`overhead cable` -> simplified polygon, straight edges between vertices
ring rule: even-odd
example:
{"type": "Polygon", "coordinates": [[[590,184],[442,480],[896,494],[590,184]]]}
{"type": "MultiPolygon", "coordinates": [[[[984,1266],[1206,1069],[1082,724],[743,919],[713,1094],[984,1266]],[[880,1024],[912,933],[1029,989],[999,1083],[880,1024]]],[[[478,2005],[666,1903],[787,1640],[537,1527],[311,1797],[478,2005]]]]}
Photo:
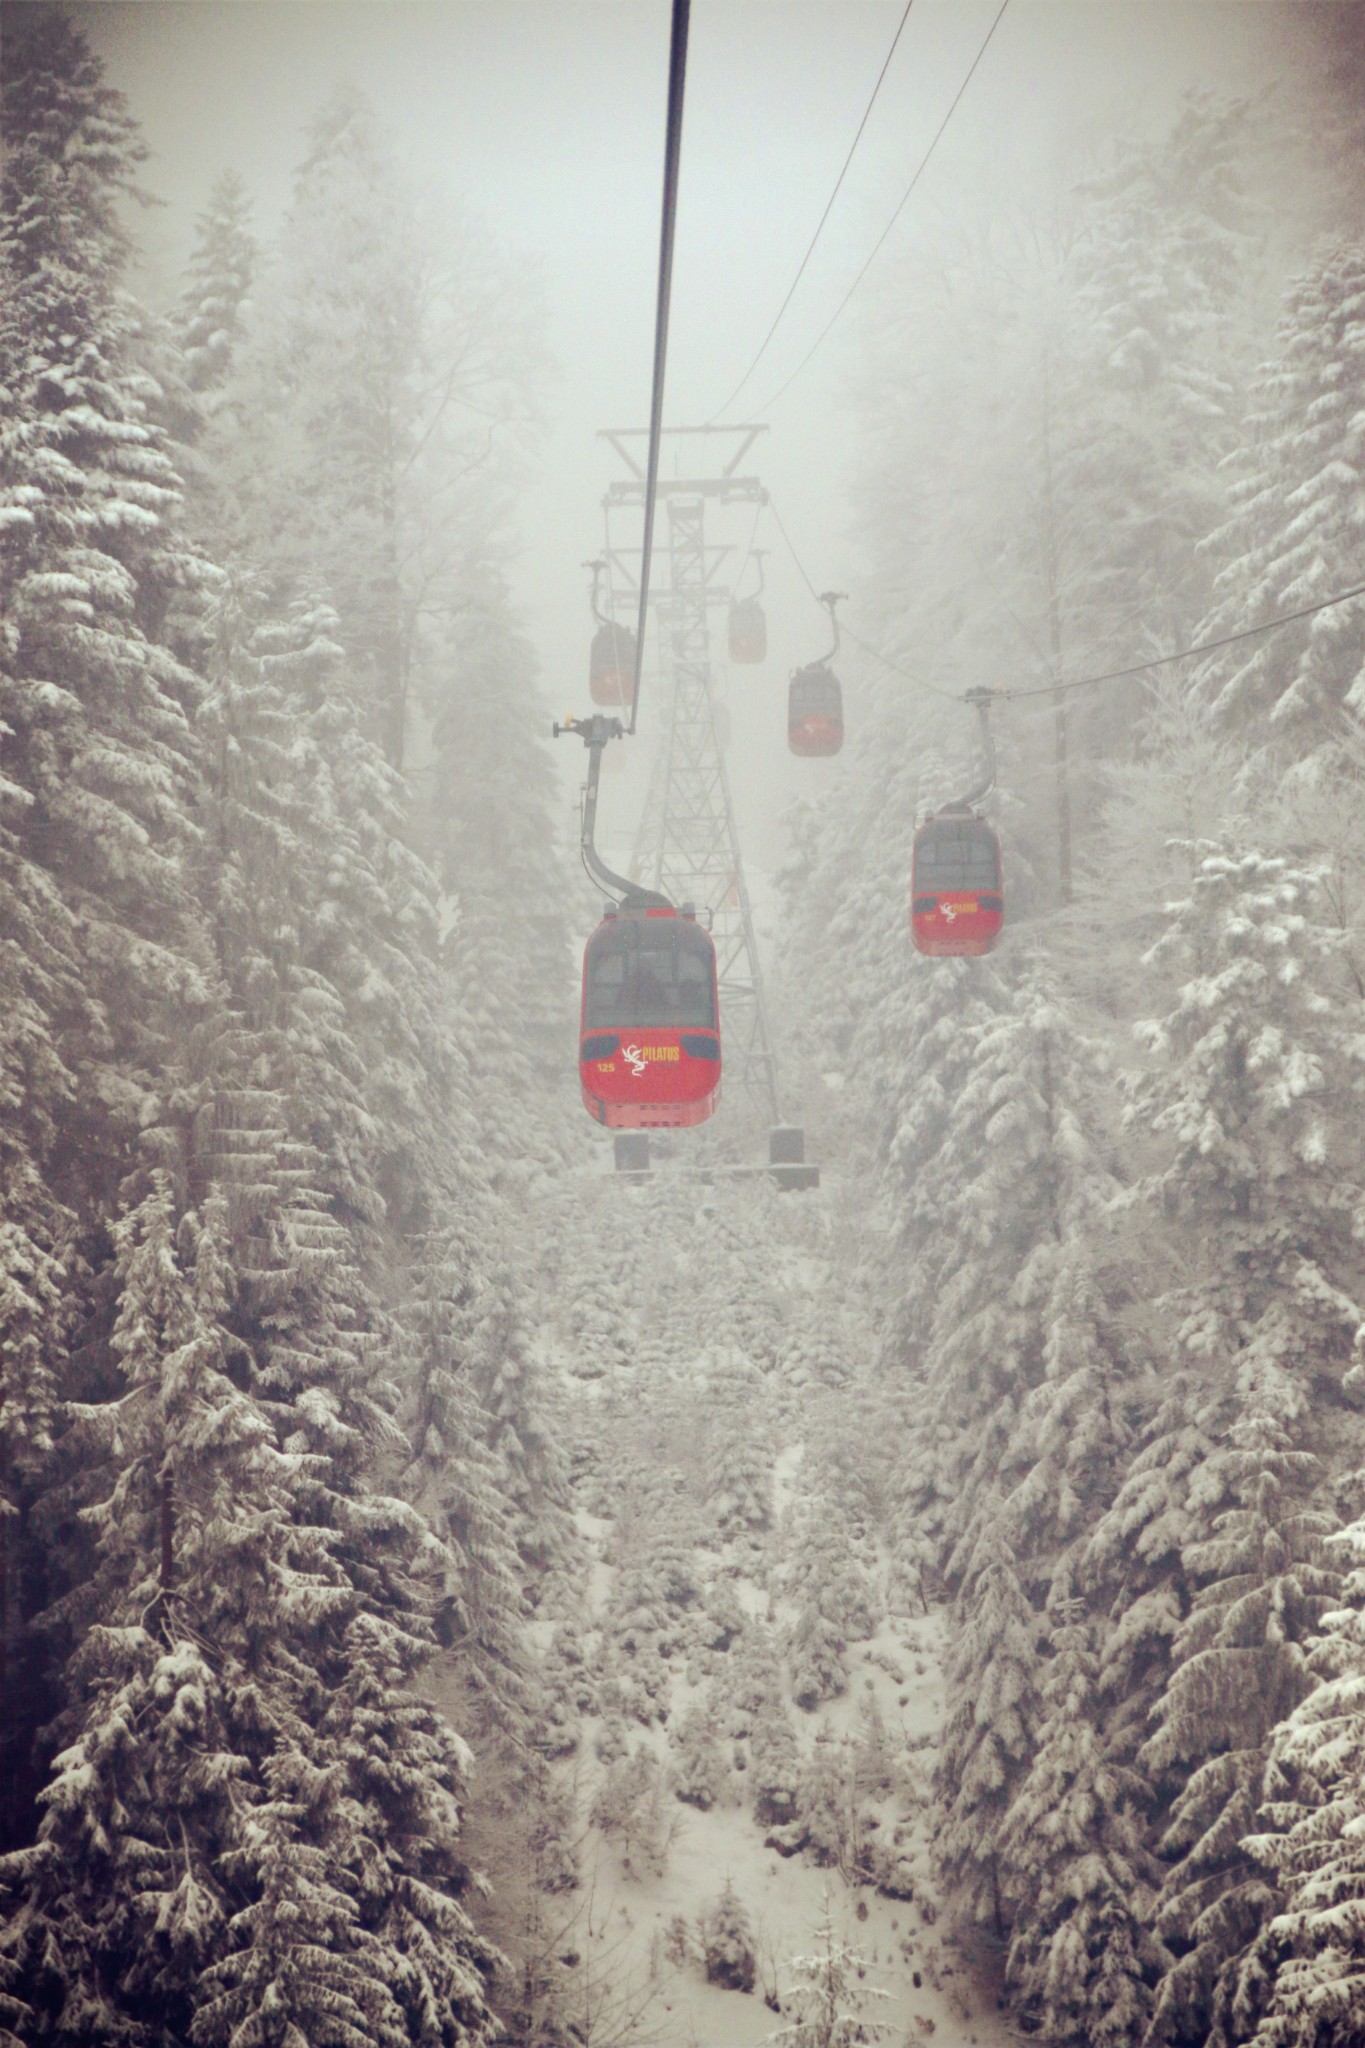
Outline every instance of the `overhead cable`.
{"type": "Polygon", "coordinates": [[[839,319],[864,279],[877,255],[890,234],[921,177],[983,58],[1009,4],[1009,0],[1003,1],[970,68],[901,199],[874,247],[833,314],[797,367],[759,410],[764,413],[772,408],[802,373],[839,319]]]}
{"type": "Polygon", "coordinates": [[[906,0],[905,7],[852,143],[818,224],[789,288],[756,354],[732,392],[706,424],[711,425],[732,406],[762,359],[807,267],[842,185],[864,131],[913,4],[913,0],[906,0]]]}
{"type": "Polygon", "coordinates": [[[672,9],[666,138],[651,409],[644,507],[644,528],[634,675],[628,733],[635,734],[644,655],[655,505],[661,433],[678,187],[690,0],[673,0],[672,9]]]}
{"type": "Polygon", "coordinates": [[[1274,617],[1261,623],[1215,639],[1194,643],[1173,653],[1121,668],[1068,681],[1060,681],[1024,690],[1008,690],[1004,694],[1011,701],[1046,695],[1050,696],[1131,678],[1192,658],[1211,653],[1246,641],[1364,596],[1365,588],[1362,584],[1315,603],[1274,617]]]}

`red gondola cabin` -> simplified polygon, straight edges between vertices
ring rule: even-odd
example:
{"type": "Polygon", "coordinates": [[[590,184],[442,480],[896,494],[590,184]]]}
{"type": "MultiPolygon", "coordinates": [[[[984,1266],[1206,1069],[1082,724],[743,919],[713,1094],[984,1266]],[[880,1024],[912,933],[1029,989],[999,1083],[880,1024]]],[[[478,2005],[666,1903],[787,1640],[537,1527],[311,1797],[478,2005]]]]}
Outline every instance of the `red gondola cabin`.
{"type": "Polygon", "coordinates": [[[629,629],[609,622],[600,626],[592,641],[590,655],[590,693],[595,704],[617,708],[630,705],[633,691],[636,657],[636,637],[629,629]]]}
{"type": "Polygon", "coordinates": [[[840,682],[825,662],[817,662],[794,671],[789,685],[788,735],[790,751],[805,758],[836,755],[842,747],[844,734],[842,692],[840,682]]]}
{"type": "Polygon", "coordinates": [[[767,644],[765,613],[757,596],[752,595],[731,604],[728,621],[728,642],[730,659],[737,664],[758,664],[766,658],[767,644]]]}
{"type": "Polygon", "coordinates": [[[629,898],[620,910],[607,913],[585,948],[580,1036],[580,1078],[585,1106],[595,1119],[613,1129],[665,1128],[697,1125],[711,1116],[719,1101],[721,1070],[716,954],[712,940],[691,914],[668,907],[632,908],[629,898]]]}
{"type": "Polygon", "coordinates": [[[981,956],[994,949],[1003,925],[1004,908],[999,843],[989,824],[966,805],[950,805],[921,825],[915,834],[912,863],[911,924],[914,947],[929,956],[981,956]]]}

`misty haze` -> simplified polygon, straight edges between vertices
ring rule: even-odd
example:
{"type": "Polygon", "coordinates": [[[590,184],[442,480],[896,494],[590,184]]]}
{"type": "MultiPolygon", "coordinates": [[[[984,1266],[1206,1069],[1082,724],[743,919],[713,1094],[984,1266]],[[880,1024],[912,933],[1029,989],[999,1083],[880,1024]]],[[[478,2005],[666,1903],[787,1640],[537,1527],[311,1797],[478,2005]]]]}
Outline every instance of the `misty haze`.
{"type": "Polygon", "coordinates": [[[1365,8],[1302,0],[2,0],[0,44],[0,2048],[1006,2048],[1353,2048],[1365,2033],[1365,8]]]}

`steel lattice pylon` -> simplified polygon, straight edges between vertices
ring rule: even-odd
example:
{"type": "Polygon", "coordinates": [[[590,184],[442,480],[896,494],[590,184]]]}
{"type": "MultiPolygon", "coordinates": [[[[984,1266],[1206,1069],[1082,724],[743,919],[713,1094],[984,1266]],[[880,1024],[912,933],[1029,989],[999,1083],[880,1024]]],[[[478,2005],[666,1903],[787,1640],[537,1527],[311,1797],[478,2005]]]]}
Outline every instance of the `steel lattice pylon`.
{"type": "MultiPolygon", "coordinates": [[[[658,494],[666,506],[668,584],[662,584],[657,543],[650,590],[663,659],[664,691],[652,714],[663,726],[631,867],[632,876],[678,903],[691,902],[708,917],[716,946],[725,1048],[725,1101],[745,1098],[770,1126],[780,1125],[778,1078],[764,1002],[761,972],[730,787],[717,735],[710,655],[709,613],[730,603],[731,590],[719,577],[731,548],[707,546],[705,527],[706,500],[757,503],[767,498],[757,478],[735,478],[734,470],[761,428],[674,430],[744,437],[722,475],[659,483],[658,494]]],[[[606,435],[634,473],[631,481],[612,485],[605,500],[610,600],[624,621],[639,598],[629,552],[614,545],[613,514],[643,504],[644,481],[619,431],[606,435]]]]}

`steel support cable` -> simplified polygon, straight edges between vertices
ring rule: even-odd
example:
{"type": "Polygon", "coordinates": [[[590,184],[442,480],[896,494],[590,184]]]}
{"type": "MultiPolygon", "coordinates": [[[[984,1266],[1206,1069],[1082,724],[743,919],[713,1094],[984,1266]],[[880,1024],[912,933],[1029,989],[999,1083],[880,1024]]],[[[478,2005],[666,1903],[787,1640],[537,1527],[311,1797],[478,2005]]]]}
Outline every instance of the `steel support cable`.
{"type": "MultiPolygon", "coordinates": [[[[948,702],[960,704],[963,700],[955,694],[916,675],[890,659],[858,634],[843,621],[840,629],[844,635],[883,666],[904,677],[918,687],[948,702]]],[[[821,605],[821,600],[795,549],[775,503],[769,498],[768,506],[794,563],[802,579],[815,602],[821,605]]]]}
{"type": "Polygon", "coordinates": [[[672,0],[667,120],[650,426],[644,506],[644,525],[635,666],[628,733],[635,734],[645,643],[655,505],[660,447],[678,187],[690,0],[672,0]]]}
{"type": "Polygon", "coordinates": [[[1010,702],[1044,695],[1050,696],[1131,678],[1241,643],[1365,596],[1365,583],[1315,603],[1277,616],[1261,623],[1215,639],[1199,642],[1167,655],[1117,669],[1068,681],[1061,681],[1023,690],[1009,690],[1001,693],[1010,702]]]}
{"type": "Polygon", "coordinates": [[[777,403],[805,369],[849,304],[895,225],[927,166],[984,56],[1010,1],[1003,1],[970,68],[901,199],[881,235],[832,316],[797,367],[759,410],[764,414],[777,403]]]}
{"type": "Polygon", "coordinates": [[[909,15],[914,0],[906,0],[906,5],[852,143],[813,236],[784,298],[756,354],[732,392],[706,423],[711,426],[732,406],[762,359],[793,297],[818,242],[853,159],[909,15]]]}

